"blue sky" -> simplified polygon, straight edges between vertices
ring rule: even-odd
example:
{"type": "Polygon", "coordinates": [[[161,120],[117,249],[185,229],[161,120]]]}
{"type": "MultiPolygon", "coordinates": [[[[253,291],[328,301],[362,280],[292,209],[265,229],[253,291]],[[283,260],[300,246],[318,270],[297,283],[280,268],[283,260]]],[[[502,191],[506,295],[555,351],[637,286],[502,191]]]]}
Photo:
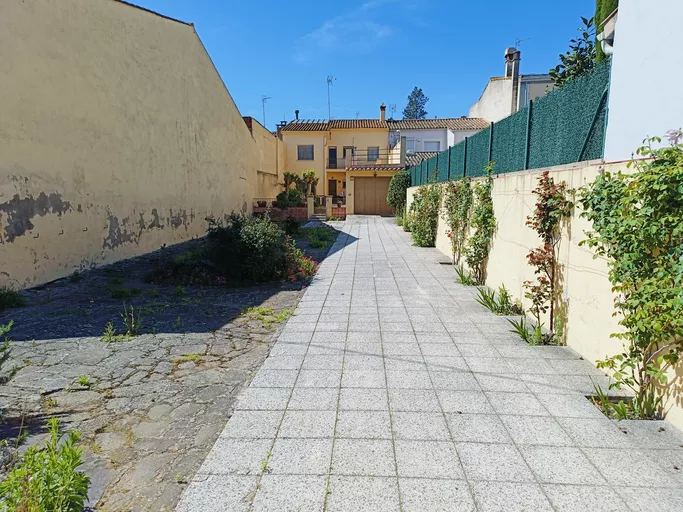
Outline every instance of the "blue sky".
{"type": "Polygon", "coordinates": [[[520,0],[513,2],[498,0],[346,0],[335,2],[313,2],[309,0],[130,0],[137,4],[175,18],[195,23],[195,27],[243,115],[250,115],[262,122],[262,95],[271,96],[266,105],[266,124],[271,130],[279,120],[294,118],[294,109],[300,109],[302,118],[324,119],[328,116],[326,79],[329,74],[337,79],[331,89],[332,118],[378,117],[380,103],[396,104],[396,117],[400,118],[412,86],[421,87],[430,100],[427,104],[428,117],[455,117],[467,114],[470,105],[478,99],[489,77],[503,74],[505,48],[521,40],[521,73],[544,73],[558,62],[558,54],[566,50],[580,23],[580,16],[591,17],[594,11],[595,0],[576,0],[572,2],[554,2],[546,0],[520,0]]]}

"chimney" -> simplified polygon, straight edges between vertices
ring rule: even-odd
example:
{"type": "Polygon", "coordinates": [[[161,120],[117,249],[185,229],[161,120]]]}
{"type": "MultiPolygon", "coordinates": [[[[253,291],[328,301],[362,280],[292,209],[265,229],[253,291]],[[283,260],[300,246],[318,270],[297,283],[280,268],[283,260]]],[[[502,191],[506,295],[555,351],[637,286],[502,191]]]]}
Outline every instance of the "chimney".
{"type": "Polygon", "coordinates": [[[295,119],[298,120],[299,120],[299,112],[301,112],[297,109],[296,111],[295,109],[295,119]]]}
{"type": "Polygon", "coordinates": [[[505,50],[505,77],[512,79],[511,111],[511,114],[517,112],[519,104],[519,82],[520,60],[521,60],[520,53],[516,48],[510,47],[505,50]]]}
{"type": "Polygon", "coordinates": [[[386,106],[383,102],[380,106],[380,121],[385,121],[386,111],[386,106]]]}

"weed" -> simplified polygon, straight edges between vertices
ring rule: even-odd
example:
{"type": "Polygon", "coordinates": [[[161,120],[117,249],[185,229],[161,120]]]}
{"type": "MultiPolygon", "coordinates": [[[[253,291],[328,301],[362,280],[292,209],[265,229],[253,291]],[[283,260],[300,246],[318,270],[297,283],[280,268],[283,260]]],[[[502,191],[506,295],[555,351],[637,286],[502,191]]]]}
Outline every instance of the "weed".
{"type": "Polygon", "coordinates": [[[160,296],[160,292],[159,290],[155,288],[150,291],[150,296],[156,298],[157,298],[160,296]]]}
{"type": "Polygon", "coordinates": [[[261,471],[262,473],[266,473],[268,471],[267,468],[272,452],[273,451],[269,450],[264,457],[261,462],[261,471]]]}
{"type": "Polygon", "coordinates": [[[125,337],[116,333],[116,329],[114,327],[113,321],[109,321],[106,325],[102,336],[101,341],[109,343],[120,341],[125,337]]]}
{"type": "Polygon", "coordinates": [[[5,309],[22,307],[26,305],[26,300],[23,295],[16,291],[6,286],[0,286],[0,311],[4,311],[5,309]]]}
{"type": "Polygon", "coordinates": [[[514,319],[508,319],[508,322],[514,327],[509,331],[520,336],[521,339],[531,345],[556,345],[557,341],[555,337],[552,333],[544,333],[543,330],[544,324],[541,324],[533,326],[529,325],[526,317],[522,317],[518,320],[514,319]]]}
{"type": "Polygon", "coordinates": [[[456,266],[455,269],[457,276],[458,274],[457,282],[465,286],[474,286],[479,284],[474,278],[472,274],[467,273],[462,266],[456,266]]]}
{"type": "Polygon", "coordinates": [[[43,407],[47,409],[51,409],[57,406],[57,402],[55,398],[53,397],[44,397],[43,402],[43,407]]]}
{"type": "Polygon", "coordinates": [[[82,376],[77,377],[76,382],[81,386],[88,388],[92,387],[92,383],[89,377],[84,375],[80,375],[82,376]]]}
{"type": "Polygon", "coordinates": [[[134,309],[132,305],[129,307],[124,304],[124,309],[121,315],[124,324],[126,328],[126,336],[135,336],[139,335],[142,325],[142,316],[138,310],[137,316],[134,309]]]}
{"type": "Polygon", "coordinates": [[[154,302],[143,305],[140,309],[140,311],[143,316],[150,316],[157,313],[164,311],[167,306],[167,304],[160,302],[154,302]]]}
{"type": "MultiPolygon", "coordinates": [[[[0,324],[0,338],[4,338],[4,342],[0,346],[0,370],[10,358],[11,352],[10,340],[7,336],[15,322],[9,320],[8,324],[0,324]]],[[[4,385],[8,383],[20,369],[19,367],[13,367],[4,375],[0,375],[0,385],[4,385]]]]}
{"type": "Polygon", "coordinates": [[[16,458],[4,481],[0,485],[0,492],[3,508],[9,510],[32,511],[83,510],[91,478],[77,470],[82,463],[82,449],[75,447],[81,435],[78,431],[70,431],[64,441],[59,433],[59,420],[52,418],[48,422],[50,436],[43,449],[33,446],[29,447],[21,458],[16,458]]]}
{"type": "Polygon", "coordinates": [[[80,275],[79,271],[74,271],[69,278],[70,282],[75,283],[79,282],[82,278],[81,273],[80,275]]]}
{"type": "Polygon", "coordinates": [[[497,315],[502,315],[506,316],[513,315],[519,315],[523,314],[523,309],[517,302],[513,302],[509,293],[505,287],[501,286],[498,293],[498,298],[496,298],[496,292],[485,288],[478,288],[479,297],[475,298],[478,303],[484,306],[497,315]]]}
{"type": "Polygon", "coordinates": [[[179,297],[184,295],[185,293],[185,288],[182,286],[179,285],[174,289],[173,294],[174,296],[179,297]]]}
{"type": "Polygon", "coordinates": [[[135,288],[127,288],[115,287],[110,289],[110,294],[112,298],[117,299],[128,299],[139,295],[142,290],[135,288]]]}
{"type": "Polygon", "coordinates": [[[300,232],[309,240],[309,246],[313,248],[326,248],[335,237],[335,231],[326,227],[314,227],[304,229],[300,232]]]}
{"type": "Polygon", "coordinates": [[[175,482],[179,484],[185,484],[188,482],[187,481],[180,472],[176,472],[174,476],[175,482]]]}
{"type": "Polygon", "coordinates": [[[199,363],[202,361],[202,356],[201,354],[193,353],[189,353],[191,354],[186,354],[176,357],[175,362],[178,364],[186,362],[190,362],[199,363]]]}
{"type": "Polygon", "coordinates": [[[113,276],[109,278],[108,279],[108,284],[114,286],[120,286],[124,281],[122,277],[118,276],[113,276]]]}
{"type": "Polygon", "coordinates": [[[173,326],[174,329],[177,330],[181,330],[183,326],[183,324],[180,316],[177,316],[176,320],[173,326]]]}

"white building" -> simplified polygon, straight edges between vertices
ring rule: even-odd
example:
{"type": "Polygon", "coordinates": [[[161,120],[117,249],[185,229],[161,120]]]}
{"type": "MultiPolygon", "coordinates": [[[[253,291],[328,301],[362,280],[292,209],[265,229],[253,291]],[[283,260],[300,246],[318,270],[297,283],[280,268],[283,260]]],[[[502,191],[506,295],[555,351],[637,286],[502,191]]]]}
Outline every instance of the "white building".
{"type": "Polygon", "coordinates": [[[437,153],[457,144],[470,136],[487,127],[489,123],[483,119],[477,118],[468,118],[463,116],[459,118],[450,118],[413,120],[409,119],[388,121],[392,143],[402,137],[406,137],[406,155],[413,155],[425,152],[437,153]]]}
{"type": "Polygon", "coordinates": [[[604,159],[609,162],[629,159],[647,136],[662,136],[662,144],[670,143],[664,138],[666,131],[683,128],[683,95],[681,87],[683,80],[683,54],[681,50],[681,28],[683,24],[683,0],[659,0],[655,2],[642,2],[634,0],[620,1],[618,15],[605,19],[604,30],[611,33],[606,35],[603,49],[613,54],[608,105],[608,122],[606,134],[604,159]]]}
{"type": "Polygon", "coordinates": [[[543,96],[554,89],[554,85],[548,74],[534,74],[520,75],[520,52],[514,48],[507,48],[505,54],[505,76],[491,77],[479,99],[469,110],[469,116],[481,118],[491,122],[497,122],[527,106],[530,100],[543,96]]]}

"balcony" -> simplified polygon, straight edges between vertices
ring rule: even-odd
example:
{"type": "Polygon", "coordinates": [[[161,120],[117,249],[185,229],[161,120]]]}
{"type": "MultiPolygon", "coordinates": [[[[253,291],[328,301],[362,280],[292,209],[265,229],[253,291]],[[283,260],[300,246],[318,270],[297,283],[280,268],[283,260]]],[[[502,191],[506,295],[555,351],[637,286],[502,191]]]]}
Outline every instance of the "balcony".
{"type": "Polygon", "coordinates": [[[399,165],[401,160],[400,147],[399,150],[395,149],[378,149],[380,150],[357,149],[352,153],[343,158],[326,159],[326,169],[344,169],[352,167],[360,167],[378,165],[399,165]]]}

